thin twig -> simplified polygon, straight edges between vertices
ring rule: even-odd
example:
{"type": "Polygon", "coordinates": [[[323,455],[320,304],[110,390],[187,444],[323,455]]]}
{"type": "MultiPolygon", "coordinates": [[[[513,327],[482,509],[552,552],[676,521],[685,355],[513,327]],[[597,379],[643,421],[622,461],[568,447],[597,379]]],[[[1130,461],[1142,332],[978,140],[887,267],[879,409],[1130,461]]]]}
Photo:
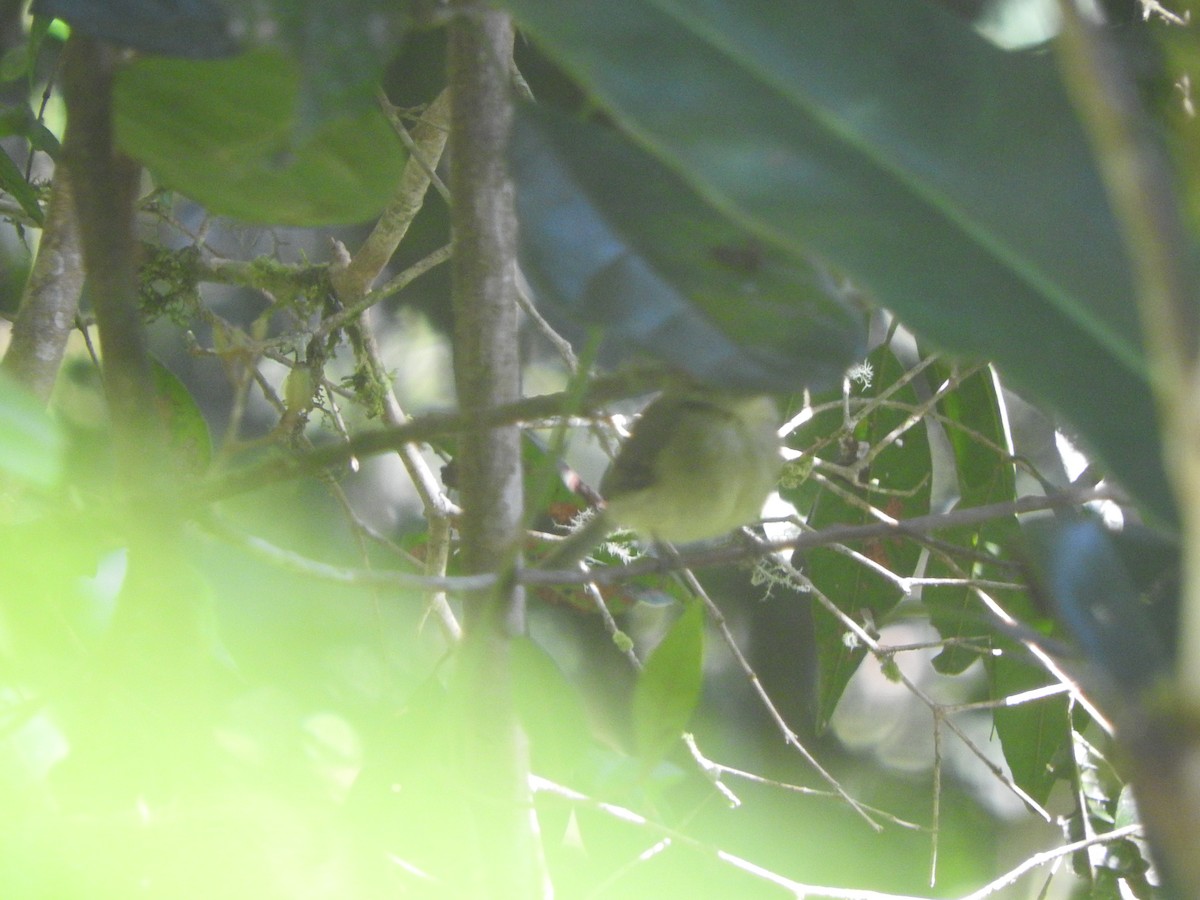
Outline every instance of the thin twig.
{"type": "MultiPolygon", "coordinates": [[[[619,820],[648,830],[661,837],[655,846],[659,852],[674,843],[711,854],[714,859],[756,878],[784,889],[797,898],[817,898],[821,900],[928,900],[926,898],[866,890],[833,888],[797,882],[762,867],[744,858],[698,840],[684,833],[649,819],[630,809],[600,800],[535,775],[530,777],[531,787],[536,793],[549,794],[571,802],[581,804],[619,820]]],[[[640,860],[649,859],[649,853],[642,853],[640,860]]]]}
{"type": "MultiPolygon", "coordinates": [[[[691,734],[684,734],[684,740],[692,755],[704,770],[708,770],[714,778],[727,775],[749,782],[807,796],[841,800],[841,795],[835,792],[780,781],[717,762],[704,755],[700,750],[691,734]]],[[[915,831],[928,831],[926,827],[900,818],[885,810],[862,803],[863,808],[875,815],[905,829],[915,831]]],[[[724,794],[728,797],[733,795],[724,794]]]]}
{"type": "Polygon", "coordinates": [[[1142,836],[1141,825],[1130,825],[1114,829],[1101,835],[1067,844],[1049,851],[1040,852],[1030,857],[1004,875],[980,889],[965,896],[960,900],[984,900],[995,895],[1004,888],[1014,883],[1023,875],[1039,867],[1059,860],[1096,845],[1109,843],[1142,836]]]}
{"type": "MultiPolygon", "coordinates": [[[[445,575],[450,557],[451,519],[460,512],[442,490],[441,485],[415,444],[409,443],[398,448],[397,453],[420,497],[430,527],[424,574],[437,577],[445,575]]],[[[383,388],[383,418],[391,426],[402,425],[407,419],[383,363],[371,324],[369,311],[365,311],[357,318],[360,338],[357,349],[363,363],[368,366],[377,385],[383,388]]],[[[445,591],[436,588],[428,593],[427,610],[435,613],[447,642],[456,643],[462,638],[462,629],[450,605],[445,591]]]]}
{"type": "MultiPolygon", "coordinates": [[[[524,584],[611,584],[622,583],[655,572],[664,573],[679,567],[697,568],[743,562],[755,557],[788,548],[805,549],[830,543],[876,538],[882,533],[875,525],[833,526],[822,531],[807,533],[785,541],[751,543],[747,542],[714,550],[679,551],[677,562],[647,556],[629,564],[594,568],[587,571],[524,569],[517,573],[517,580],[524,584]]],[[[497,576],[493,573],[464,576],[429,577],[405,572],[373,571],[369,572],[315,562],[257,539],[235,540],[244,549],[312,577],[344,584],[390,584],[411,589],[443,589],[449,591],[480,590],[496,584],[497,576]]],[[[972,523],[1013,515],[1014,510],[1023,512],[1056,508],[1081,502],[1078,494],[1023,498],[1014,503],[996,504],[954,512],[963,514],[959,519],[941,523],[937,515],[904,520],[882,534],[915,534],[960,525],[968,512],[972,523]]],[[[880,646],[881,653],[896,652],[890,648],[880,646]]],[[[952,518],[953,512],[941,515],[952,518]]]]}
{"type": "MultiPolygon", "coordinates": [[[[906,675],[902,670],[895,668],[895,673],[900,682],[952,731],[981,763],[1007,788],[1032,810],[1046,821],[1052,821],[1050,814],[995,763],[983,751],[954,721],[945,717],[939,704],[906,675]]],[[[865,628],[844,612],[837,605],[798,570],[790,569],[793,578],[815,597],[821,605],[851,633],[878,659],[886,661],[887,657],[886,651],[865,628]]]]}
{"type": "Polygon", "coordinates": [[[710,548],[682,549],[676,560],[647,556],[628,564],[594,568],[585,576],[573,571],[527,570],[519,577],[526,584],[576,584],[591,580],[601,584],[624,582],[645,574],[671,571],[679,567],[700,568],[736,563],[786,550],[806,550],[815,547],[869,540],[908,537],[920,538],[940,530],[980,524],[989,520],[1038,511],[1077,506],[1096,500],[1117,499],[1110,490],[1099,488],[1080,491],[1070,490],[1050,495],[1030,495],[1011,501],[964,508],[889,522],[878,522],[859,525],[836,525],[775,540],[737,541],[710,548]]]}
{"type": "MultiPolygon", "coordinates": [[[[419,443],[461,432],[468,424],[480,427],[547,420],[557,416],[565,404],[573,400],[568,394],[558,393],[531,397],[468,414],[462,412],[432,413],[415,418],[397,427],[362,432],[345,443],[320,447],[312,453],[279,458],[216,475],[198,489],[193,499],[200,502],[221,499],[283,480],[311,476],[329,466],[342,464],[352,458],[361,458],[391,452],[406,443],[419,443]]],[[[583,409],[594,409],[605,403],[642,394],[658,386],[660,375],[656,370],[630,370],[613,376],[595,379],[589,383],[583,399],[583,409]]]]}
{"type": "Polygon", "coordinates": [[[840,796],[877,832],[882,831],[882,827],[861,804],[846,791],[833,775],[824,768],[804,745],[797,734],[787,723],[762,684],[757,674],[738,646],[719,607],[715,604],[691,571],[684,568],[682,575],[689,589],[704,604],[710,619],[716,626],[737,664],[749,682],[759,701],[788,745],[796,749],[806,761],[835,792],[840,796]]]}

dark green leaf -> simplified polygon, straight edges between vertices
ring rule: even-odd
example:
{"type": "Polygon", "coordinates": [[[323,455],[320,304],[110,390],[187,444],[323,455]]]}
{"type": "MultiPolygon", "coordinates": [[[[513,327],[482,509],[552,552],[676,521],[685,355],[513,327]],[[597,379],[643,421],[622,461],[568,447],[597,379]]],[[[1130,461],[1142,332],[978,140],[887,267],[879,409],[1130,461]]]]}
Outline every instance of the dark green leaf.
{"type": "Polygon", "coordinates": [[[806,262],[765,243],[711,207],[671,171],[609,129],[579,124],[527,107],[519,118],[512,153],[517,186],[524,269],[550,313],[606,327],[607,356],[640,347],[707,383],[763,390],[780,390],[832,382],[861,351],[863,336],[859,318],[837,299],[818,271],[806,262]]]}
{"type": "Polygon", "coordinates": [[[193,475],[202,474],[212,459],[212,441],[208,425],[199,407],[184,384],[165,366],[156,360],[152,360],[155,394],[167,425],[173,455],[182,469],[193,475]]]}
{"type": "Polygon", "coordinates": [[[262,51],[225,61],[201,63],[183,60],[143,59],[121,73],[116,88],[116,124],[118,139],[125,150],[145,163],[162,183],[199,201],[216,213],[248,221],[301,225],[348,223],[365,220],[378,213],[395,189],[404,157],[399,141],[378,109],[325,123],[308,141],[293,147],[298,74],[289,60],[272,51],[262,51]]]}
{"type": "Polygon", "coordinates": [[[223,0],[230,14],[235,32],[245,35],[247,47],[271,47],[283,52],[297,65],[300,81],[297,135],[305,139],[332,117],[357,116],[375,107],[374,93],[386,64],[395,53],[410,24],[409,0],[341,0],[334,4],[324,0],[268,0],[254,4],[223,0]]]}
{"type": "MultiPolygon", "coordinates": [[[[966,508],[1015,500],[1016,488],[1015,472],[999,394],[992,372],[985,368],[966,378],[942,398],[937,407],[952,451],[959,497],[956,507],[966,508]]],[[[989,545],[996,547],[1011,546],[1017,534],[1016,518],[1012,516],[991,520],[981,525],[938,532],[941,541],[962,546],[967,553],[953,567],[937,554],[931,556],[926,574],[930,577],[961,578],[965,576],[1005,580],[1006,572],[979,560],[989,545]]],[[[990,620],[977,597],[968,586],[926,586],[921,595],[933,623],[943,638],[953,640],[991,634],[990,620]]],[[[937,670],[946,674],[959,674],[980,657],[978,652],[951,643],[932,661],[937,670]]],[[[952,366],[939,363],[930,368],[934,386],[955,374],[952,366]]]]}
{"type": "Polygon", "coordinates": [[[22,208],[39,226],[43,220],[43,214],[36,194],[16,165],[6,152],[0,149],[0,189],[12,195],[18,202],[22,208]]]}
{"type": "Polygon", "coordinates": [[[773,0],[616,0],[600,5],[581,0],[506,0],[523,25],[619,123],[708,199],[769,241],[819,255],[840,268],[927,338],[957,352],[994,359],[1017,387],[1062,412],[1154,516],[1173,522],[1174,508],[1165,474],[1125,253],[1085,139],[1048,55],[1008,54],[989,44],[936,3],[867,0],[832,11],[822,0],[777,3],[773,0]]]}
{"type": "Polygon", "coordinates": [[[34,149],[42,151],[56,159],[60,149],[60,144],[56,136],[40,122],[27,105],[22,105],[0,109],[0,137],[19,135],[25,137],[34,149]]]}
{"type": "MultiPolygon", "coordinates": [[[[1001,705],[994,710],[994,721],[1005,759],[1015,783],[1039,803],[1045,803],[1052,787],[1059,776],[1052,764],[1062,761],[1070,746],[1071,738],[1067,696],[1059,695],[1013,706],[1001,705]]],[[[1044,670],[1030,660],[1023,648],[1011,647],[999,656],[988,657],[985,662],[988,671],[990,697],[996,702],[1023,692],[1045,687],[1050,679],[1044,670]]]]}
{"type": "Polygon", "coordinates": [[[701,603],[693,602],[647,659],[636,686],[633,698],[633,725],[638,754],[646,767],[657,763],[680,737],[686,728],[700,696],[702,684],[704,613],[701,603]]]}
{"type": "Polygon", "coordinates": [[[237,49],[222,4],[215,0],[58,0],[34,0],[31,10],[35,15],[61,18],[80,33],[150,53],[179,57],[210,58],[229,55],[237,49]]]}

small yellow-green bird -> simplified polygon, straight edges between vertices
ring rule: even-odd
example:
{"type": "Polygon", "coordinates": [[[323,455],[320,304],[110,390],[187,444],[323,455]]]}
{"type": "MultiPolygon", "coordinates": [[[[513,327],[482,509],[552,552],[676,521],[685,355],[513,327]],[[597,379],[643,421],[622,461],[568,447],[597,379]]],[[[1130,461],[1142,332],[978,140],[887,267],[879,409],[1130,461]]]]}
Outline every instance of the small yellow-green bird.
{"type": "Polygon", "coordinates": [[[600,491],[605,504],[541,564],[546,569],[565,568],[580,560],[612,531],[622,527],[659,542],[685,543],[717,537],[759,518],[765,499],[775,487],[782,466],[778,411],[772,399],[691,386],[668,389],[645,409],[623,447],[601,480],[600,491]]]}

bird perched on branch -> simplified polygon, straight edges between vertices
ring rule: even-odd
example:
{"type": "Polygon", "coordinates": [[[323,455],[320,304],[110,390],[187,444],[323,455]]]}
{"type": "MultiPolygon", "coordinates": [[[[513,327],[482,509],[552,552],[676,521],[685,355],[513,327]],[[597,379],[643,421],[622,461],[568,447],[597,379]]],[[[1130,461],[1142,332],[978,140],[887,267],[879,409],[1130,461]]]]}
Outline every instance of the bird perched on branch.
{"type": "Polygon", "coordinates": [[[659,542],[684,543],[714,538],[758,518],[765,500],[775,486],[782,465],[778,411],[772,398],[731,393],[695,386],[668,389],[642,412],[631,435],[601,480],[600,491],[605,504],[541,564],[545,569],[564,568],[582,559],[612,531],[622,527],[659,542]]]}

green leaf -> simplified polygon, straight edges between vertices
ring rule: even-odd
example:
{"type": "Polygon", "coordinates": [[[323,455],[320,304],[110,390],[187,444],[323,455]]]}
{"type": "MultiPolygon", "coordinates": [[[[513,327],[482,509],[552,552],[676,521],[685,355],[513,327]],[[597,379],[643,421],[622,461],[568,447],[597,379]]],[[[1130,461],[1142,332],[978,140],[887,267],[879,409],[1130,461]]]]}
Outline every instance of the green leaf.
{"type": "MultiPolygon", "coordinates": [[[[993,718],[1005,759],[1015,783],[1040,803],[1045,803],[1058,776],[1057,765],[1064,760],[1072,739],[1069,718],[1068,698],[1061,694],[1032,702],[1011,706],[1000,704],[994,711],[993,718]]],[[[990,698],[995,701],[1047,686],[1052,681],[1043,669],[1029,660],[1027,651],[1010,643],[1001,655],[988,657],[986,661],[990,698]]]]}
{"type": "Polygon", "coordinates": [[[329,119],[347,115],[357,116],[375,107],[375,91],[387,62],[395,53],[411,24],[409,0],[338,0],[337,4],[322,0],[269,0],[249,5],[238,0],[222,0],[230,13],[234,30],[246,36],[250,47],[272,47],[283,51],[295,64],[301,77],[297,129],[300,137],[307,137],[329,119]]]}
{"type": "MultiPolygon", "coordinates": [[[[838,490],[822,487],[812,478],[796,489],[782,491],[784,497],[808,512],[807,523],[816,530],[833,525],[860,524],[877,521],[866,509],[869,504],[898,519],[929,513],[931,458],[926,426],[922,420],[882,450],[854,483],[836,476],[838,490]]],[[[872,449],[904,422],[919,402],[912,385],[895,386],[905,371],[887,346],[881,346],[869,358],[874,374],[870,385],[855,392],[853,399],[869,402],[885,396],[887,403],[876,403],[856,421],[853,432],[845,433],[839,392],[814,399],[814,404],[829,406],[798,430],[788,441],[796,448],[812,450],[833,464],[853,464],[860,450],[872,449]]],[[[805,556],[805,568],[813,585],[855,621],[868,626],[880,624],[903,597],[900,588],[877,569],[885,569],[901,577],[913,575],[920,555],[920,546],[910,540],[872,540],[854,548],[876,567],[832,549],[816,547],[805,556]]],[[[817,606],[814,613],[814,630],[818,653],[818,728],[825,728],[848,682],[867,653],[860,643],[846,643],[844,626],[827,611],[817,606]]]]}
{"type": "Polygon", "coordinates": [[[18,135],[27,139],[35,150],[41,150],[56,160],[62,147],[56,136],[41,122],[28,105],[23,105],[0,108],[0,138],[18,135]]]}
{"type": "Polygon", "coordinates": [[[524,268],[548,313],[606,327],[606,358],[641,347],[705,383],[772,391],[832,383],[861,351],[864,339],[861,317],[850,311],[811,264],[764,242],[711,207],[675,174],[610,129],[576,123],[530,106],[520,112],[512,152],[524,268]]]}
{"type": "MultiPolygon", "coordinates": [[[[1015,470],[999,393],[992,371],[984,368],[966,378],[940,400],[937,408],[952,451],[959,497],[955,508],[967,508],[1015,500],[1016,488],[1015,470]]],[[[980,525],[939,531],[941,542],[962,546],[967,552],[959,561],[962,568],[951,567],[938,553],[931,556],[926,574],[933,578],[960,578],[964,576],[1005,581],[1011,574],[977,559],[990,546],[1011,547],[1018,534],[1015,515],[991,520],[980,525]]],[[[968,586],[926,586],[922,592],[922,600],[942,638],[950,640],[990,635],[995,631],[979,600],[968,586]]],[[[980,657],[978,652],[951,643],[932,661],[935,668],[944,674],[959,674],[980,657]]],[[[954,367],[936,362],[929,371],[934,385],[954,376],[954,367]]]]}
{"type": "Polygon", "coordinates": [[[4,151],[0,149],[0,189],[12,195],[17,201],[25,212],[39,225],[43,222],[43,214],[36,194],[12,159],[4,151]]]}
{"type": "Polygon", "coordinates": [[[816,254],[839,268],[926,338],[956,352],[995,360],[1014,385],[1062,413],[1150,511],[1162,521],[1175,520],[1171,492],[1162,467],[1154,407],[1140,344],[1130,271],[1106,196],[1050,55],[1008,54],[986,42],[937,3],[866,0],[831,11],[822,0],[616,0],[600,5],[582,0],[506,0],[524,28],[582,84],[610,116],[709,200],[770,242],[816,254]]]}
{"type": "Polygon", "coordinates": [[[61,480],[65,442],[60,430],[38,401],[0,372],[0,471],[34,486],[49,487],[61,480]]]}
{"type": "Polygon", "coordinates": [[[593,743],[585,709],[579,694],[546,651],[531,640],[519,639],[513,642],[513,670],[515,702],[523,726],[531,741],[532,758],[540,774],[557,779],[569,777],[584,761],[593,743]]]}
{"type": "Polygon", "coordinates": [[[647,768],[660,761],[683,733],[699,700],[702,686],[704,611],[701,604],[693,602],[647,659],[634,691],[632,710],[635,739],[639,757],[647,768]]]}
{"type": "Polygon", "coordinates": [[[294,145],[298,76],[293,64],[276,52],[262,51],[215,63],[145,57],[120,73],[116,88],[116,130],[121,147],[147,165],[160,182],[199,201],[215,213],[251,222],[298,225],[336,224],[363,221],[377,214],[394,191],[405,156],[383,113],[374,109],[355,115],[325,122],[307,141],[294,145]]]}
{"type": "Polygon", "coordinates": [[[24,105],[0,108],[0,138],[18,135],[28,140],[32,148],[43,152],[57,160],[62,146],[57,138],[35,115],[28,105],[24,105]]]}
{"type": "Polygon", "coordinates": [[[155,394],[167,426],[173,456],[182,470],[198,476],[206,469],[212,458],[212,440],[208,425],[198,405],[184,384],[162,363],[154,359],[152,365],[155,394]]]}

